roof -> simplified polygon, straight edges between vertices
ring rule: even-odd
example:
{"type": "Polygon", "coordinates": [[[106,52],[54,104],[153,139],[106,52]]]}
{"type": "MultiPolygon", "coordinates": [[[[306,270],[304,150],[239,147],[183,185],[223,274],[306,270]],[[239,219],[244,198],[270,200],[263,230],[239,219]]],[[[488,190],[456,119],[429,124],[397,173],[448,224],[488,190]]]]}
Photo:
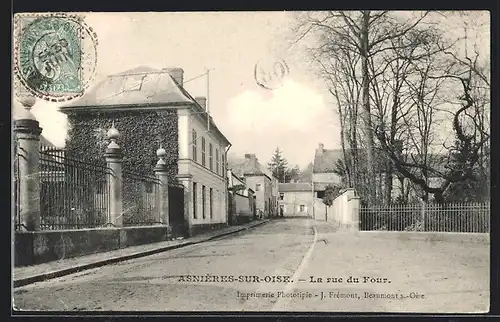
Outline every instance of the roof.
{"type": "Polygon", "coordinates": [[[243,185],[245,184],[243,180],[236,174],[232,171],[231,172],[232,177],[230,178],[229,185],[232,187],[238,185],[243,185]]]}
{"type": "Polygon", "coordinates": [[[340,149],[324,149],[322,153],[316,152],[313,165],[313,173],[330,173],[334,172],[336,163],[338,159],[343,159],[343,151],[340,149]]]}
{"type": "Polygon", "coordinates": [[[231,168],[232,172],[236,174],[237,176],[242,177],[246,175],[266,176],[270,179],[274,178],[273,177],[270,171],[266,169],[260,163],[257,158],[251,158],[239,159],[233,158],[228,160],[229,168],[231,168]]]}
{"type": "Polygon", "coordinates": [[[57,148],[52,142],[47,139],[42,135],[40,135],[40,143],[43,147],[50,148],[57,148]]]}
{"type": "MultiPolygon", "coordinates": [[[[193,114],[207,119],[207,114],[198,113],[204,111],[197,101],[172,77],[166,69],[156,69],[146,66],[140,66],[123,72],[110,75],[88,91],[80,98],[65,105],[60,108],[61,112],[68,113],[82,111],[105,109],[120,107],[139,109],[152,106],[163,107],[182,106],[189,105],[198,110],[193,114]]],[[[215,123],[214,119],[210,115],[210,127],[213,129],[230,145],[230,141],[225,137],[215,123]]]]}
{"type": "Polygon", "coordinates": [[[308,191],[308,192],[312,191],[312,187],[310,183],[280,183],[278,187],[278,191],[281,192],[297,192],[308,191]]]}
{"type": "MultiPolygon", "coordinates": [[[[323,149],[323,154],[316,151],[313,168],[313,173],[331,173],[335,172],[336,164],[337,160],[344,160],[344,155],[342,149],[323,149]]],[[[430,166],[438,171],[446,172],[444,166],[447,162],[447,155],[429,153],[427,157],[430,166]]],[[[387,160],[388,156],[385,155],[383,151],[375,150],[374,153],[375,158],[379,158],[382,160],[387,160]]],[[[382,172],[385,170],[385,166],[383,162],[377,162],[378,168],[377,170],[382,172]]],[[[365,152],[364,149],[358,149],[358,154],[362,159],[365,152]]],[[[406,156],[409,163],[413,163],[411,154],[406,156]]],[[[350,159],[350,150],[346,149],[347,158],[350,159]]],[[[418,160],[422,158],[415,154],[412,156],[418,160]]]]}
{"type": "Polygon", "coordinates": [[[185,91],[172,77],[166,70],[155,69],[145,66],[141,66],[116,74],[110,75],[89,90],[80,98],[70,102],[60,108],[63,112],[83,107],[87,107],[124,106],[129,106],[138,107],[150,105],[169,105],[190,104],[195,103],[192,98],[187,95],[185,91]]]}

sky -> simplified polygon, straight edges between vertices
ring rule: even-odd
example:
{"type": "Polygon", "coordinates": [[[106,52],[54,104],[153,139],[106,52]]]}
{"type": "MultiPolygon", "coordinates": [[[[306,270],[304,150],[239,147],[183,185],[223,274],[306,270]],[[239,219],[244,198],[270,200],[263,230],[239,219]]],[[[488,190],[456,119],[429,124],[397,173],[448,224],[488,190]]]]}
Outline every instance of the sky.
{"type": "MultiPolygon", "coordinates": [[[[276,147],[280,148],[290,164],[303,167],[312,161],[317,144],[323,143],[326,148],[340,148],[339,123],[328,93],[308,67],[292,49],[284,50],[282,42],[293,19],[292,14],[287,12],[254,12],[152,13],[86,13],[85,22],[95,30],[99,41],[96,78],[94,84],[107,75],[124,71],[139,66],[149,66],[154,68],[179,67],[184,69],[185,88],[194,96],[207,96],[206,81],[204,77],[189,81],[210,69],[210,82],[209,103],[211,114],[220,129],[232,144],[231,154],[242,157],[246,153],[254,153],[263,162],[269,161],[276,147]],[[254,78],[254,66],[261,59],[283,58],[290,69],[280,88],[269,90],[259,87],[254,78]]],[[[42,134],[56,145],[63,146],[66,136],[66,117],[57,110],[62,104],[43,101],[37,101],[32,111],[43,129],[42,134]]],[[[14,118],[17,112],[18,107],[14,107],[14,118]]]]}

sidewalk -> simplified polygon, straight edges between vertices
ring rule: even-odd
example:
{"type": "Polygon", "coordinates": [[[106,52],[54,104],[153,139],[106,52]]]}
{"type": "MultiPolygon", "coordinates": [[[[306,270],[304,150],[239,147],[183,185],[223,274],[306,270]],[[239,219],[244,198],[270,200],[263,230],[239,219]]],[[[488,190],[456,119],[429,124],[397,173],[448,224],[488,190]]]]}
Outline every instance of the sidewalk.
{"type": "Polygon", "coordinates": [[[338,312],[445,313],[486,313],[489,309],[489,245],[478,243],[466,243],[419,239],[386,238],[382,235],[394,232],[360,233],[355,234],[336,229],[332,224],[316,221],[317,241],[307,264],[299,276],[304,282],[297,282],[294,292],[317,292],[322,291],[328,296],[322,301],[305,301],[299,298],[293,298],[286,304],[285,309],[304,311],[338,312]],[[399,298],[377,297],[376,294],[398,294],[399,298]],[[310,276],[323,278],[323,282],[309,283],[310,276]],[[343,278],[337,282],[325,282],[325,278],[343,278]],[[336,297],[336,293],[355,296],[336,297]],[[349,282],[350,277],[359,280],[349,282]]]}
{"type": "Polygon", "coordinates": [[[78,257],[36,265],[14,268],[13,275],[14,283],[14,287],[18,287],[53,278],[75,273],[84,270],[150,255],[178,248],[205,242],[217,238],[242,231],[267,223],[271,219],[262,219],[247,224],[227,227],[222,229],[201,234],[188,238],[180,240],[167,241],[155,243],[129,247],[117,250],[78,257]]]}

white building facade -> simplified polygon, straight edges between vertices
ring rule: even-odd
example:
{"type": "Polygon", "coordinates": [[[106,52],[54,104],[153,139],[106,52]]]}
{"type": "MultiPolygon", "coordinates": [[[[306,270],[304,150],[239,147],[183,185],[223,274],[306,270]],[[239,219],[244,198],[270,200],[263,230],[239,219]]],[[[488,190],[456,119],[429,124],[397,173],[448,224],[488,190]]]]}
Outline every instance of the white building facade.
{"type": "Polygon", "coordinates": [[[211,118],[208,124],[205,99],[200,97],[196,99],[197,104],[178,109],[179,160],[178,165],[178,179],[184,185],[185,193],[185,220],[189,227],[190,235],[199,231],[217,227],[226,226],[228,221],[227,214],[228,201],[227,196],[227,179],[226,175],[227,167],[227,151],[231,145],[227,138],[220,132],[211,118]]]}

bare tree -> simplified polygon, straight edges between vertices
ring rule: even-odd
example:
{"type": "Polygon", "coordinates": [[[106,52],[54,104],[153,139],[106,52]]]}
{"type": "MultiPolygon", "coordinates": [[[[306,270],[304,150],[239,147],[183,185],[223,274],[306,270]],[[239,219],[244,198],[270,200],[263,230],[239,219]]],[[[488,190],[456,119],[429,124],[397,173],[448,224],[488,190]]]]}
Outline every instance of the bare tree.
{"type": "MultiPolygon", "coordinates": [[[[307,13],[303,15],[296,32],[298,41],[304,38],[308,33],[315,32],[319,35],[319,45],[315,49],[323,53],[332,53],[332,48],[340,48],[351,53],[360,59],[360,66],[356,68],[357,72],[356,79],[360,78],[362,107],[361,111],[363,130],[363,142],[365,146],[367,177],[373,179],[375,171],[374,142],[370,98],[370,84],[375,76],[370,71],[369,64],[372,57],[392,48],[389,41],[402,37],[412,30],[428,15],[425,11],[418,17],[411,17],[404,22],[386,11],[375,12],[366,10],[356,12],[334,11],[315,13],[307,13]]],[[[376,200],[376,190],[374,184],[367,184],[367,193],[366,198],[371,201],[376,200]]],[[[335,55],[331,55],[330,59],[335,59],[335,55]]]]}
{"type": "MultiPolygon", "coordinates": [[[[463,102],[456,111],[452,112],[453,116],[451,120],[455,142],[449,146],[444,145],[448,152],[434,164],[430,163],[425,156],[411,156],[411,160],[407,161],[402,160],[400,153],[388,145],[388,138],[381,130],[375,132],[383,148],[393,161],[394,165],[401,174],[422,189],[424,194],[421,198],[426,199],[427,194],[433,194],[437,202],[444,202],[444,193],[451,185],[473,179],[475,167],[481,158],[480,151],[489,140],[489,133],[469,114],[477,109],[473,108],[478,98],[474,97],[471,85],[474,79],[479,77],[474,77],[474,69],[458,62],[459,68],[453,72],[447,71],[440,75],[433,75],[427,74],[426,78],[438,80],[458,81],[463,89],[459,100],[463,102]],[[428,180],[429,176],[441,179],[438,186],[431,185],[428,180]]],[[[423,143],[427,139],[424,132],[423,143]]],[[[416,103],[423,105],[421,100],[416,103]]],[[[414,143],[414,146],[422,146],[414,143]]]]}

